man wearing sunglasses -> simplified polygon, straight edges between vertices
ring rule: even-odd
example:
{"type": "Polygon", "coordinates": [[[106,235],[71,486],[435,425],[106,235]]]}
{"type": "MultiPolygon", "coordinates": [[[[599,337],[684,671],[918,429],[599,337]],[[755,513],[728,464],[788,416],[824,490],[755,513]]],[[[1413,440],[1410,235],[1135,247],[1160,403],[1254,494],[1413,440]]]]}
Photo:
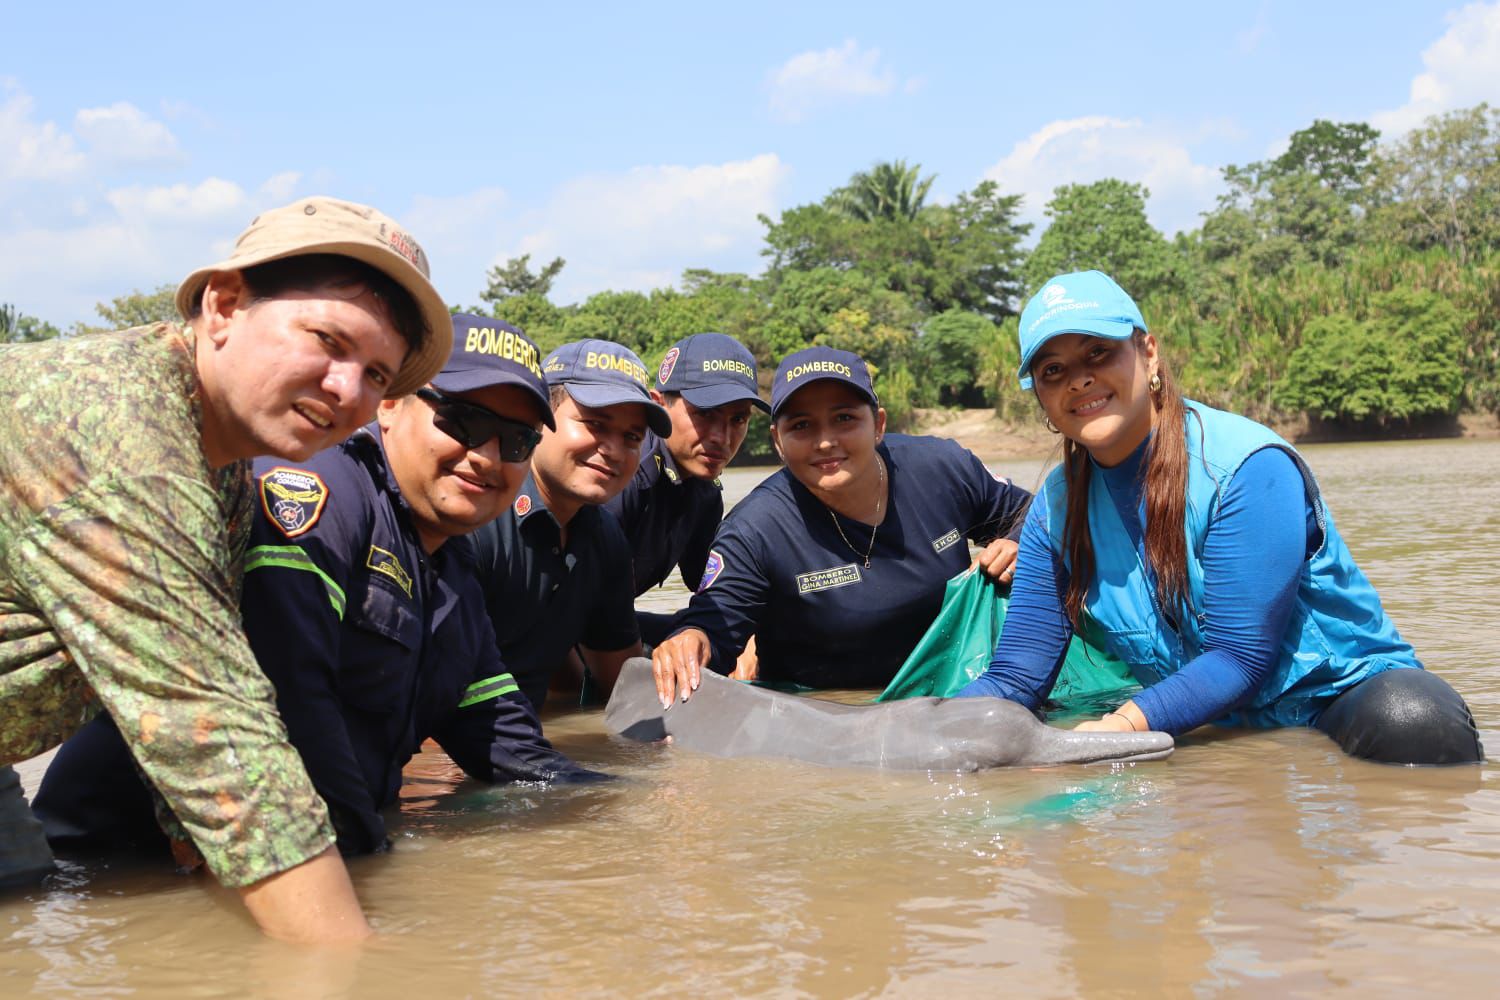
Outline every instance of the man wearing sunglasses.
{"type": "MultiPolygon", "coordinates": [[[[263,670],[276,687],[279,710],[317,790],[328,805],[342,853],[380,852],[389,846],[381,810],[397,801],[402,768],[430,736],[470,775],[486,782],[580,780],[602,777],[575,764],[543,739],[535,716],[500,659],[465,535],[498,515],[514,499],[543,426],[555,424],[535,345],[517,330],[490,318],[454,315],[454,349],[444,369],[414,395],[381,403],[376,420],[343,444],[296,465],[268,458],[255,462],[260,512],[253,530],[242,601],[245,629],[263,670]]],[[[57,845],[150,840],[149,805],[135,782],[135,802],[123,807],[114,788],[131,785],[133,775],[116,732],[98,719],[60,752],[38,796],[37,811],[57,845]]]]}
{"type": "MultiPolygon", "coordinates": [[[[632,549],[635,597],[660,584],[676,569],[691,592],[702,580],[714,536],[725,511],[718,477],[743,445],[754,406],[769,414],[769,405],[759,397],[754,356],[732,336],[712,332],[692,335],[674,344],[660,362],[652,397],[666,408],[672,419],[671,437],[650,436],[643,449],[643,458],[630,486],[605,505],[619,520],[632,549]]],[[[644,641],[656,645],[670,634],[673,615],[640,611],[636,618],[644,641]]]]}
{"type": "Polygon", "coordinates": [[[529,474],[509,510],[475,534],[479,571],[502,656],[528,700],[539,710],[554,676],[580,652],[586,669],[607,695],[625,659],[642,653],[634,612],[630,547],[616,519],[601,507],[628,485],[635,472],[648,430],[666,438],[672,431],[671,417],[649,394],[647,371],[636,355],[623,345],[599,340],[585,340],[560,346],[543,362],[556,427],[548,427],[532,458],[529,474]]]}

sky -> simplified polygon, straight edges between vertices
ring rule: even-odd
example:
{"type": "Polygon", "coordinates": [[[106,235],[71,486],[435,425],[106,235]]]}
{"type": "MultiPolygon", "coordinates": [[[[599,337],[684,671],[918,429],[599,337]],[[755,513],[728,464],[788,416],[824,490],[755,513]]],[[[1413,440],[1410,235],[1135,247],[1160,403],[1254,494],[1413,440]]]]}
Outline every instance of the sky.
{"type": "Polygon", "coordinates": [[[257,211],[316,193],[372,204],[404,224],[426,248],[438,290],[454,305],[478,304],[488,268],[520,254],[568,260],[551,297],[564,304],[600,291],[668,287],[690,266],[758,273],[764,228],[756,218],[817,200],[875,161],[904,159],[937,178],[930,197],[942,203],[987,178],[1023,198],[1022,217],[1038,223],[1055,186],[1115,177],[1147,185],[1151,221],[1166,233],[1194,229],[1221,189],[1220,168],[1275,156],[1293,132],[1321,119],[1370,122],[1394,139],[1431,114],[1500,100],[1500,3],[1268,0],[1225,5],[1197,3],[811,3],[461,4],[262,2],[250,5],[0,2],[0,301],[63,327],[96,320],[95,303],[171,282],[222,258],[257,211]]]}

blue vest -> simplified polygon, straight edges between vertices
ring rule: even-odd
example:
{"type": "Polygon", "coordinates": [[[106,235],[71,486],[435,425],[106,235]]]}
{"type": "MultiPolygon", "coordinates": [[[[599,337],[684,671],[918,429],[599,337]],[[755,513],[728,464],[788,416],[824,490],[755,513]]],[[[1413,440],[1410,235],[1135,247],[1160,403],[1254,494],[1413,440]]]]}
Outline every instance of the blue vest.
{"type": "MultiPolygon", "coordinates": [[[[1203,545],[1222,490],[1249,455],[1267,446],[1284,449],[1298,466],[1322,536],[1320,545],[1302,565],[1294,611],[1280,642],[1279,655],[1258,693],[1220,723],[1264,727],[1312,724],[1335,696],[1369,676],[1390,668],[1421,668],[1421,664],[1385,614],[1376,593],[1343,542],[1310,471],[1290,445],[1266,427],[1243,417],[1189,402],[1186,423],[1188,474],[1185,525],[1190,606],[1173,609],[1169,619],[1162,611],[1140,549],[1133,542],[1100,475],[1091,475],[1088,517],[1095,558],[1095,572],[1087,593],[1080,629],[1128,664],[1141,684],[1147,686],[1175,672],[1201,653],[1208,619],[1203,607],[1203,545]]],[[[1067,566],[1063,537],[1067,499],[1062,467],[1051,472],[1044,488],[1050,543],[1067,566]]]]}

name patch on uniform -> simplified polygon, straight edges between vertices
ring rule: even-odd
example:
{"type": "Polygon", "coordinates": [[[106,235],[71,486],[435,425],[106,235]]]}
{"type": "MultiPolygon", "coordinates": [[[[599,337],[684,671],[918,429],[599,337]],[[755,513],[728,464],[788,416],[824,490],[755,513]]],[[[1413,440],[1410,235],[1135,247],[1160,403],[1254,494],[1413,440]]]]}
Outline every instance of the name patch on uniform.
{"type": "Polygon", "coordinates": [[[266,515],[287,538],[294,538],[310,530],[317,522],[327,502],[329,491],[323,480],[314,472],[277,466],[260,477],[260,493],[263,509],[266,515]]]}
{"type": "Polygon", "coordinates": [[[844,565],[797,575],[796,579],[799,595],[851,585],[861,582],[862,576],[856,565],[851,563],[844,565]]]}
{"type": "Polygon", "coordinates": [[[674,347],[667,352],[659,367],[657,382],[664,385],[669,380],[674,369],[680,353],[678,348],[674,347]]]}
{"type": "Polygon", "coordinates": [[[531,499],[528,495],[522,494],[517,497],[514,506],[515,514],[519,517],[523,517],[531,511],[532,507],[532,503],[531,499]]]}
{"type": "Polygon", "coordinates": [[[933,548],[937,552],[942,552],[956,543],[960,540],[961,536],[960,532],[955,529],[940,537],[932,541],[933,548]]]}
{"type": "Polygon", "coordinates": [[[394,554],[378,546],[371,545],[367,558],[366,567],[392,580],[410,597],[412,593],[412,578],[394,554]]]}
{"type": "Polygon", "coordinates": [[[724,559],[717,551],[710,551],[706,561],[704,574],[697,589],[700,593],[712,585],[724,568],[724,559]]]}

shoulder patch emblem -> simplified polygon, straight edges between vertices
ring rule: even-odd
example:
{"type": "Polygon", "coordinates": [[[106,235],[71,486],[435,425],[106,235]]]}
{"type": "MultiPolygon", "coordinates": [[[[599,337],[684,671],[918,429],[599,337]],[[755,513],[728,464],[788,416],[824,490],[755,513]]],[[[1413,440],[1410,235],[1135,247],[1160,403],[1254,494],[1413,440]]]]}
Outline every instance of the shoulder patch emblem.
{"type": "Polygon", "coordinates": [[[724,568],[724,559],[718,551],[710,551],[705,566],[705,570],[701,581],[697,589],[700,592],[706,590],[713,584],[724,568]]]}
{"type": "Polygon", "coordinates": [[[519,517],[524,517],[532,510],[532,502],[530,497],[525,494],[521,494],[517,498],[514,504],[514,512],[519,517]]]}
{"type": "Polygon", "coordinates": [[[409,598],[412,594],[412,578],[394,553],[375,545],[371,545],[365,566],[374,572],[394,581],[409,598]]]}
{"type": "Polygon", "coordinates": [[[677,486],[680,482],[680,477],[674,468],[663,466],[663,470],[671,483],[677,486]]]}
{"type": "Polygon", "coordinates": [[[259,478],[261,504],[266,516],[288,539],[300,536],[315,526],[328,500],[329,489],[319,475],[310,471],[277,466],[259,478]]]}
{"type": "Polygon", "coordinates": [[[664,384],[669,380],[674,369],[680,353],[678,348],[674,347],[667,352],[660,365],[657,378],[658,384],[664,384]]]}

